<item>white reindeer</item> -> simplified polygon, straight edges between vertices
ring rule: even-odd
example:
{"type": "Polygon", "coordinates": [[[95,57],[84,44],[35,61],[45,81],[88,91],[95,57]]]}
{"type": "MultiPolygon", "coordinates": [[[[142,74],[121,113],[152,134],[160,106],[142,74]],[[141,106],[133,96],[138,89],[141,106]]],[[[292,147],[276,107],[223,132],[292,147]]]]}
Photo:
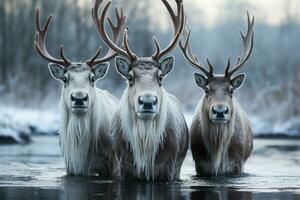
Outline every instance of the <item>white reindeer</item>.
{"type": "MultiPolygon", "coordinates": [[[[128,179],[135,178],[145,180],[172,180],[179,179],[180,175],[180,170],[188,148],[188,131],[187,127],[180,104],[174,96],[164,90],[162,86],[162,81],[171,70],[174,62],[174,57],[170,56],[160,61],[161,58],[175,48],[184,24],[184,14],[182,0],[176,0],[178,13],[176,15],[166,0],[162,0],[169,12],[172,18],[174,27],[174,34],[169,46],[161,51],[158,43],[156,39],[154,40],[157,51],[152,57],[146,58],[139,58],[129,49],[127,37],[127,29],[125,30],[124,39],[124,49],[120,48],[113,42],[107,38],[103,39],[109,47],[129,60],[130,62],[120,57],[116,58],[116,67],[118,72],[129,82],[124,92],[118,109],[114,117],[112,130],[116,149],[116,154],[120,163],[120,167],[121,179],[128,179]]],[[[93,11],[93,17],[96,22],[106,17],[104,11],[99,20],[98,13],[99,4],[96,2],[93,11]]],[[[98,23],[97,31],[104,36],[106,35],[103,23],[98,23]]],[[[106,10],[110,4],[107,4],[106,10]]]]}
{"type": "MultiPolygon", "coordinates": [[[[66,166],[68,175],[81,175],[88,176],[97,174],[102,177],[109,177],[115,174],[115,154],[113,149],[112,138],[110,132],[112,118],[117,106],[118,100],[106,91],[95,88],[97,80],[105,77],[109,64],[105,63],[117,55],[110,49],[106,56],[100,59],[97,59],[101,49],[89,60],[85,62],[71,62],[63,55],[63,47],[60,48],[60,54],[62,59],[57,59],[51,56],[47,50],[45,43],[46,35],[52,16],[49,17],[44,28],[41,28],[39,21],[39,8],[36,11],[36,22],[37,36],[35,42],[36,49],[43,58],[50,62],[49,69],[53,77],[63,83],[61,99],[61,127],[59,137],[60,145],[66,166]]],[[[121,14],[117,13],[117,26],[111,24],[111,28],[113,32],[113,41],[117,42],[119,34],[124,28],[125,18],[121,10],[121,14]]]]}

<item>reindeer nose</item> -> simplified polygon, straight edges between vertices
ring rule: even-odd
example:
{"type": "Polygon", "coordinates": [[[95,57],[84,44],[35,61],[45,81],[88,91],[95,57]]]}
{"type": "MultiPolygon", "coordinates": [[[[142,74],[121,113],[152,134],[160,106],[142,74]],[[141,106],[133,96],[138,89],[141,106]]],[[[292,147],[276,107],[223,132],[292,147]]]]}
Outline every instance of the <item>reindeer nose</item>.
{"type": "Polygon", "coordinates": [[[229,107],[226,105],[222,104],[219,104],[212,106],[212,113],[215,117],[217,119],[224,119],[226,115],[227,115],[229,111],[229,107]]]}
{"type": "Polygon", "coordinates": [[[157,98],[158,100],[157,96],[149,94],[145,94],[147,95],[142,95],[138,97],[138,102],[141,106],[142,104],[144,109],[149,109],[150,111],[153,107],[153,106],[157,104],[157,98]]]}
{"type": "Polygon", "coordinates": [[[77,106],[83,106],[86,101],[87,103],[88,98],[88,94],[84,92],[73,92],[71,95],[71,101],[73,101],[76,107],[77,106]]]}

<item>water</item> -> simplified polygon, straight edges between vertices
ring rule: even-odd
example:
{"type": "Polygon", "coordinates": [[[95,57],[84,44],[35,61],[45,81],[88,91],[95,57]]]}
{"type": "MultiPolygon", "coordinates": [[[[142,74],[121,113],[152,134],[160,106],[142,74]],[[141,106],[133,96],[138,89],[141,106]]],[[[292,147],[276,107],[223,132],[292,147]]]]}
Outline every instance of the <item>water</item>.
{"type": "Polygon", "coordinates": [[[283,199],[288,200],[293,199],[300,199],[300,140],[270,140],[256,139],[254,142],[254,152],[245,167],[245,174],[237,176],[210,178],[197,178],[193,176],[195,174],[193,161],[190,152],[188,154],[183,166],[181,177],[182,181],[173,183],[118,182],[109,180],[101,181],[94,177],[66,177],[63,160],[60,154],[57,138],[53,136],[42,136],[38,137],[34,137],[34,142],[29,145],[12,145],[0,146],[0,199],[41,199],[45,200],[52,199],[126,199],[130,200],[137,199],[215,199],[219,200],[236,199],[283,199]]]}

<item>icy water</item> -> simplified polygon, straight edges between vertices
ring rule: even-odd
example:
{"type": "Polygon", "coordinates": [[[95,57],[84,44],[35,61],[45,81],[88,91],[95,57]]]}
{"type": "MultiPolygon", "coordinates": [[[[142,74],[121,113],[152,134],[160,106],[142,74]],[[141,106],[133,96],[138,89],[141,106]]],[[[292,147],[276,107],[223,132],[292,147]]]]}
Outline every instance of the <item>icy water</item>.
{"type": "Polygon", "coordinates": [[[68,199],[72,200],[81,199],[151,199],[155,200],[164,199],[214,199],[218,200],[263,199],[276,199],[293,200],[300,199],[300,140],[276,140],[256,139],[254,142],[254,151],[245,168],[245,174],[238,176],[210,178],[205,179],[193,177],[195,173],[193,161],[189,152],[183,166],[181,177],[182,181],[173,183],[118,182],[109,180],[105,181],[97,180],[97,178],[77,177],[66,177],[65,173],[63,160],[60,154],[57,137],[51,136],[42,136],[40,137],[34,137],[34,142],[29,145],[12,145],[0,146],[0,200],[9,199],[15,200],[20,199],[41,199],[45,200],[54,199],[68,199]]]}

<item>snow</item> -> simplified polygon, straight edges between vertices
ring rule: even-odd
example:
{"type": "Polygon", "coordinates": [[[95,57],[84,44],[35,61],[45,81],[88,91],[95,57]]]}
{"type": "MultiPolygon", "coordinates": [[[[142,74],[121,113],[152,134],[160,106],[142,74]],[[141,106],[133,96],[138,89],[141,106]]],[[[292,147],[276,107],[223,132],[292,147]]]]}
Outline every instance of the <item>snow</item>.
{"type": "MultiPolygon", "coordinates": [[[[271,123],[271,122],[263,117],[261,117],[249,115],[253,133],[255,136],[262,135],[274,135],[278,134],[290,136],[300,136],[300,117],[296,117],[280,122],[281,121],[271,123]]],[[[189,128],[190,127],[192,120],[193,113],[188,112],[190,113],[185,113],[185,117],[189,128]]]]}
{"type": "Polygon", "coordinates": [[[0,142],[5,143],[26,143],[30,141],[30,136],[39,134],[42,135],[51,135],[56,134],[59,128],[59,113],[54,111],[49,111],[26,109],[7,108],[0,110],[0,142]]]}
{"type": "Polygon", "coordinates": [[[291,119],[283,121],[284,122],[277,122],[271,123],[267,120],[261,117],[250,117],[250,119],[252,126],[254,135],[263,135],[274,134],[274,135],[278,134],[282,134],[292,136],[300,136],[300,117],[295,117],[291,119]]]}
{"type": "MultiPolygon", "coordinates": [[[[5,108],[7,109],[2,108],[0,111],[0,143],[9,139],[9,141],[13,141],[16,143],[25,143],[30,141],[30,135],[56,135],[59,129],[59,111],[51,110],[25,109],[24,108],[20,109],[12,107],[5,108]]],[[[252,116],[250,114],[250,119],[252,126],[254,135],[264,135],[273,134],[271,135],[282,134],[292,136],[300,136],[300,117],[292,118],[283,122],[270,123],[270,122],[262,117],[252,116]]],[[[192,120],[193,112],[186,112],[185,116],[188,126],[190,127],[192,120]]]]}
{"type": "Polygon", "coordinates": [[[24,143],[29,142],[30,138],[30,131],[29,127],[24,126],[19,123],[18,122],[13,120],[10,115],[2,114],[0,116],[0,130],[1,142],[4,143],[15,143],[13,142],[20,143],[24,143]]]}
{"type": "Polygon", "coordinates": [[[24,109],[17,109],[19,110],[13,109],[8,109],[8,113],[12,115],[13,120],[18,122],[25,126],[28,126],[31,130],[33,135],[34,134],[43,134],[41,135],[47,134],[49,135],[56,134],[59,128],[59,111],[40,110],[24,109]]]}

